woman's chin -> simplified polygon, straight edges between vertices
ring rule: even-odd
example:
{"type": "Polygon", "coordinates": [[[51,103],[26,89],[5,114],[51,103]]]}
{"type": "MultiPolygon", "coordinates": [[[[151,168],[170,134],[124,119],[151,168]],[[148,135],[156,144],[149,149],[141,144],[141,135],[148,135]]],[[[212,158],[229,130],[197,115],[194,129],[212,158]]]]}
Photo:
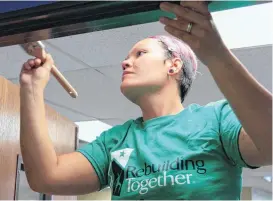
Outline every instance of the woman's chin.
{"type": "Polygon", "coordinates": [[[133,79],[124,78],[121,83],[121,87],[128,88],[126,87],[131,87],[137,84],[133,79]]]}
{"type": "Polygon", "coordinates": [[[120,86],[121,91],[123,92],[127,91],[127,90],[132,88],[133,86],[134,88],[134,84],[128,81],[124,80],[124,82],[123,80],[120,86]]]}
{"type": "Polygon", "coordinates": [[[135,103],[135,100],[137,96],[138,98],[139,90],[137,90],[141,87],[135,83],[130,83],[122,82],[121,87],[120,85],[120,90],[123,95],[129,100],[134,103],[135,103]]]}
{"type": "Polygon", "coordinates": [[[126,80],[123,80],[120,86],[121,91],[123,94],[127,92],[135,89],[141,87],[141,84],[128,79],[129,80],[124,79],[126,80]]]}

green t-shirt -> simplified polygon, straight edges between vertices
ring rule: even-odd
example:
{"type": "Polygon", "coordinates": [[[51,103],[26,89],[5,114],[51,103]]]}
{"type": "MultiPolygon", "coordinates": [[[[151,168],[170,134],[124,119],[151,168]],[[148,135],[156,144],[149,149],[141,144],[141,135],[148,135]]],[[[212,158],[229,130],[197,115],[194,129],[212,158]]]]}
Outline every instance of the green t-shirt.
{"type": "Polygon", "coordinates": [[[236,200],[240,199],[242,184],[242,167],[254,168],[247,165],[243,160],[240,154],[238,146],[238,138],[241,127],[240,123],[226,100],[222,100],[202,106],[195,104],[190,105],[178,114],[159,117],[142,122],[142,118],[128,121],[122,125],[116,126],[104,132],[94,141],[84,146],[78,150],[88,159],[93,166],[100,180],[101,189],[110,186],[112,190],[112,200],[138,200],[142,199],[147,200],[198,200],[215,199],[219,200],[223,199],[236,200]]]}

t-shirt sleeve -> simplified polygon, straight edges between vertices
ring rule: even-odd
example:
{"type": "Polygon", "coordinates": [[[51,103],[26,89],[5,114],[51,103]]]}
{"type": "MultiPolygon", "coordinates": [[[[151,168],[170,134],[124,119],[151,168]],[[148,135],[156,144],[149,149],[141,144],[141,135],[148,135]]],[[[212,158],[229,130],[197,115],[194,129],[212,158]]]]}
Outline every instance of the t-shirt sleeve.
{"type": "Polygon", "coordinates": [[[89,143],[78,149],[76,150],[79,152],[83,154],[89,161],[93,167],[95,171],[98,176],[100,183],[100,189],[102,189],[108,186],[108,180],[107,175],[109,164],[109,158],[106,147],[105,142],[105,135],[107,134],[107,130],[98,137],[93,141],[89,143]]]}
{"type": "Polygon", "coordinates": [[[227,100],[223,100],[216,102],[215,107],[216,113],[218,117],[220,138],[223,148],[224,151],[226,155],[232,163],[240,167],[247,167],[253,169],[258,167],[251,166],[244,161],[240,152],[239,145],[239,137],[242,126],[240,122],[227,100]]]}

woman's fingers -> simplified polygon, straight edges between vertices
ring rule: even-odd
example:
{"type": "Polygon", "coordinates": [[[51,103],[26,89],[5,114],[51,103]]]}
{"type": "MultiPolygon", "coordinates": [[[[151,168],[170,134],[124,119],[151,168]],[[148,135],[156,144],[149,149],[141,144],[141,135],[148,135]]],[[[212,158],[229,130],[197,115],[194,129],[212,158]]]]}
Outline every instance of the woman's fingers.
{"type": "Polygon", "coordinates": [[[181,1],[180,4],[181,5],[184,7],[189,8],[194,11],[195,11],[201,14],[206,16],[210,16],[210,13],[208,9],[208,3],[205,1],[181,1]]]}
{"type": "Polygon", "coordinates": [[[25,68],[23,69],[30,70],[33,68],[37,68],[40,67],[42,63],[41,59],[37,58],[33,59],[30,59],[26,62],[25,62],[23,66],[25,68]]]}
{"type": "Polygon", "coordinates": [[[189,8],[183,7],[183,6],[165,2],[160,4],[160,8],[164,11],[170,12],[174,13],[177,17],[178,18],[197,24],[203,28],[208,29],[208,24],[210,17],[211,16],[203,15],[189,8]]]}
{"type": "Polygon", "coordinates": [[[41,66],[42,63],[41,59],[37,58],[33,61],[35,62],[35,66],[37,66],[37,67],[41,66]]]}
{"type": "Polygon", "coordinates": [[[180,39],[181,39],[192,47],[197,47],[198,49],[199,45],[199,42],[196,37],[187,33],[188,32],[181,31],[171,26],[165,26],[165,30],[172,35],[180,39]]]}
{"type": "Polygon", "coordinates": [[[26,62],[25,62],[23,66],[25,70],[29,70],[33,68],[34,64],[34,63],[33,59],[30,59],[26,62]]]}
{"type": "Polygon", "coordinates": [[[198,25],[194,24],[191,29],[191,32],[189,33],[187,31],[188,27],[190,22],[180,19],[174,20],[176,19],[172,19],[165,17],[161,17],[160,20],[160,22],[167,26],[170,26],[184,32],[184,34],[188,34],[194,35],[198,37],[203,37],[205,34],[205,30],[199,27],[198,25]]]}

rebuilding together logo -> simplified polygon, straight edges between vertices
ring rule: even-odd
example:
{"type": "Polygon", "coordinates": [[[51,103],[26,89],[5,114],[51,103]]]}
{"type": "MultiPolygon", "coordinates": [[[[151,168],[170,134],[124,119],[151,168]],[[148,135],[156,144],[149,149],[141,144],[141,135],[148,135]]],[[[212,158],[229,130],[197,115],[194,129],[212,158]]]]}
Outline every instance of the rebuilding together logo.
{"type": "Polygon", "coordinates": [[[173,160],[164,161],[160,164],[149,164],[144,161],[143,167],[137,167],[133,165],[127,164],[134,149],[127,148],[125,149],[119,150],[111,153],[111,168],[112,172],[111,181],[112,192],[114,196],[120,196],[121,194],[122,187],[126,188],[127,193],[138,191],[139,194],[146,194],[149,190],[158,186],[166,186],[169,184],[174,185],[178,185],[191,184],[192,182],[191,177],[193,176],[192,171],[194,171],[199,174],[205,174],[206,170],[204,160],[185,160],[181,157],[177,157],[173,160]],[[181,171],[190,171],[190,173],[186,173],[182,174],[181,171]],[[174,174],[172,170],[177,170],[177,174],[174,174]],[[124,184],[128,184],[125,187],[124,184]]]}

